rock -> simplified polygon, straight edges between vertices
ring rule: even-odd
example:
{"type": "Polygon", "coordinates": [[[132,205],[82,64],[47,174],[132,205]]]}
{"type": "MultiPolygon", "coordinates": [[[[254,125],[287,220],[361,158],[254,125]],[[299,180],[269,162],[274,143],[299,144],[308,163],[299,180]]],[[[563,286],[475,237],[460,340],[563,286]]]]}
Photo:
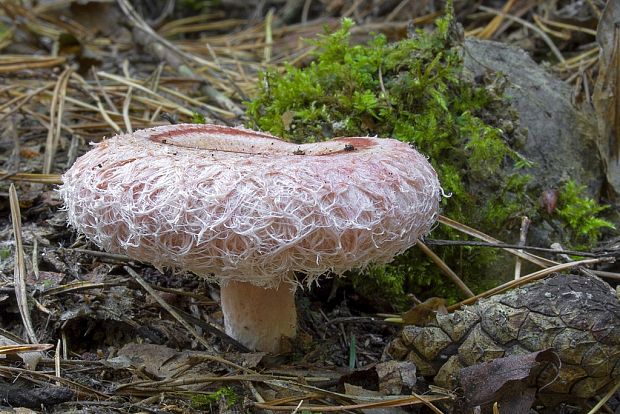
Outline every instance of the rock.
{"type": "Polygon", "coordinates": [[[465,68],[475,76],[484,75],[487,71],[501,72],[506,76],[508,85],[506,93],[520,116],[520,126],[526,130],[527,139],[522,148],[518,148],[519,153],[534,163],[534,167],[524,170],[534,177],[532,184],[536,190],[542,192],[559,187],[570,179],[587,186],[588,196],[598,199],[604,182],[604,174],[595,139],[598,133],[596,118],[591,108],[577,108],[571,103],[572,87],[559,79],[532,60],[530,56],[520,48],[496,42],[467,39],[464,48],[465,68]]]}

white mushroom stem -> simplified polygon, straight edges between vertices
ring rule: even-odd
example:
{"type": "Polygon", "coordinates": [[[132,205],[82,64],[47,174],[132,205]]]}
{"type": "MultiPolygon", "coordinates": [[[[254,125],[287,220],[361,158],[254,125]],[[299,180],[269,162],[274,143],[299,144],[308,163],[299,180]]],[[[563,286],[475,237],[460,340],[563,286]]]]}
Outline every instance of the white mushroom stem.
{"type": "Polygon", "coordinates": [[[221,287],[221,302],[223,313],[226,333],[250,349],[274,353],[279,352],[282,337],[294,338],[296,334],[297,316],[296,314],[294,285],[286,283],[281,284],[278,288],[265,288],[242,282],[229,282],[221,287]]]}

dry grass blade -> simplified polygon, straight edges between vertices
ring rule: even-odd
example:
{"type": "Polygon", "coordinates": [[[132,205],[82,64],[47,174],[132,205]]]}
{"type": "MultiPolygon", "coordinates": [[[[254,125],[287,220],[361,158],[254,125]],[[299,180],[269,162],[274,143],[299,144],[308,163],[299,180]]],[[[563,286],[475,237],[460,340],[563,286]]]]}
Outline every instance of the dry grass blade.
{"type": "MultiPolygon", "coordinates": [[[[112,120],[111,116],[108,112],[104,107],[102,102],[98,95],[92,91],[90,86],[78,73],[73,73],[72,77],[77,80],[86,91],[96,103],[98,110],[102,117],[109,126],[117,133],[121,133],[122,131],[118,124],[112,120]]],[[[113,111],[116,111],[107,94],[103,96],[105,96],[106,100],[110,105],[113,109],[113,111]]],[[[93,74],[96,76],[96,73],[93,74]]]]}
{"type": "MultiPolygon", "coordinates": [[[[60,338],[57,342],[56,347],[54,358],[55,375],[60,378],[61,374],[61,342],[60,338]]],[[[60,385],[59,383],[56,384],[60,385]]]]}
{"type": "Polygon", "coordinates": [[[468,305],[474,303],[479,299],[491,296],[542,278],[552,273],[559,272],[576,267],[592,264],[608,262],[613,261],[613,258],[597,258],[593,259],[584,259],[584,260],[560,264],[530,274],[503,284],[471,298],[467,299],[449,307],[447,311],[453,311],[465,305],[468,305]]]}
{"type": "Polygon", "coordinates": [[[8,73],[31,69],[44,68],[48,68],[58,66],[66,62],[66,58],[64,57],[43,56],[27,55],[0,55],[0,73],[8,73]]]}
{"type": "Polygon", "coordinates": [[[182,317],[156,293],[154,289],[136,272],[132,268],[125,266],[125,269],[133,279],[145,289],[153,298],[161,306],[194,336],[196,340],[204,346],[208,350],[212,349],[211,345],[182,317]]]}
{"type": "MultiPolygon", "coordinates": [[[[184,51],[159,35],[146,23],[127,0],[117,0],[117,2],[133,27],[146,35],[146,39],[137,35],[137,41],[143,44],[145,49],[156,55],[160,59],[165,61],[179,73],[183,76],[198,80],[204,81],[205,79],[199,77],[187,64],[193,62],[203,67],[212,68],[216,66],[211,62],[184,51]]],[[[229,98],[218,91],[210,85],[206,84],[200,90],[227,110],[234,116],[241,116],[243,112],[240,107],[229,98]]]]}
{"type": "Polygon", "coordinates": [[[38,352],[47,351],[55,346],[51,344],[18,344],[16,345],[4,345],[0,346],[0,354],[5,355],[11,354],[15,354],[29,352],[38,352]]]}
{"type": "Polygon", "coordinates": [[[25,256],[23,248],[22,240],[21,217],[19,203],[17,193],[14,184],[10,184],[9,194],[12,224],[15,241],[15,256],[16,254],[14,273],[14,280],[16,299],[25,330],[30,342],[34,344],[39,342],[32,324],[28,302],[28,296],[26,286],[26,277],[27,275],[25,263],[25,256]]]}
{"type": "Polygon", "coordinates": [[[161,95],[144,86],[139,83],[135,79],[125,78],[115,75],[104,72],[97,72],[98,76],[112,80],[128,86],[146,93],[156,97],[158,102],[162,105],[173,109],[178,112],[189,116],[193,116],[193,112],[180,105],[173,102],[167,99],[161,95]]]}
{"type": "MultiPolygon", "coordinates": [[[[487,40],[492,38],[504,19],[504,16],[497,14],[489,23],[489,24],[478,33],[477,37],[487,40]]],[[[516,0],[508,0],[502,8],[502,13],[508,13],[514,4],[516,0]]]]}
{"type": "Polygon", "coordinates": [[[105,282],[75,281],[71,282],[64,285],[53,287],[45,290],[41,292],[40,297],[58,295],[73,292],[85,290],[96,289],[100,289],[110,287],[119,286],[127,284],[128,279],[118,279],[105,282]]]}
{"type": "Polygon", "coordinates": [[[441,271],[449,277],[457,286],[467,297],[471,297],[475,296],[474,294],[468,287],[452,269],[438,256],[420,240],[417,242],[417,246],[439,267],[441,271]]]}
{"type": "Polygon", "coordinates": [[[267,64],[271,61],[272,52],[273,44],[273,34],[272,27],[274,10],[270,9],[267,14],[265,18],[265,38],[264,59],[264,63],[267,64]]]}
{"type": "Polygon", "coordinates": [[[130,86],[127,91],[126,96],[123,103],[123,119],[125,124],[125,128],[127,133],[133,133],[133,129],[129,115],[129,109],[131,105],[131,101],[133,89],[130,86]]]}
{"type": "Polygon", "coordinates": [[[484,6],[477,7],[481,10],[504,17],[507,19],[512,20],[530,29],[539,35],[548,46],[551,51],[561,63],[565,62],[565,59],[560,51],[549,36],[543,31],[535,25],[525,20],[515,16],[484,6]]]}
{"type": "Polygon", "coordinates": [[[53,161],[60,139],[60,134],[62,123],[62,119],[64,111],[64,106],[67,89],[68,80],[72,72],[71,68],[66,68],[62,73],[59,78],[53,93],[52,102],[50,106],[50,113],[48,131],[42,173],[45,174],[49,174],[53,165],[53,161]]]}
{"type": "MultiPolygon", "coordinates": [[[[445,396],[426,396],[423,398],[414,395],[405,397],[387,397],[382,401],[369,402],[356,404],[344,405],[301,405],[300,408],[303,411],[320,412],[334,412],[355,410],[370,409],[391,408],[423,404],[428,406],[431,401],[441,401],[449,399],[445,396]]],[[[273,405],[268,402],[264,403],[256,403],[253,405],[257,408],[275,411],[291,411],[296,409],[297,405],[273,405]]],[[[435,413],[442,414],[433,404],[435,413]]],[[[350,398],[356,398],[352,396],[347,396],[350,398]]]]}
{"type": "Polygon", "coordinates": [[[444,413],[432,403],[431,400],[426,397],[427,396],[422,397],[422,396],[414,392],[412,392],[413,396],[419,398],[423,404],[437,414],[442,414],[444,413]]]}
{"type": "MultiPolygon", "coordinates": [[[[456,221],[440,215],[438,219],[439,222],[463,233],[489,243],[503,244],[501,241],[456,221]]],[[[508,252],[532,263],[544,268],[557,265],[559,263],[525,252],[521,252],[516,249],[504,249],[508,252]]]]}
{"type": "Polygon", "coordinates": [[[0,111],[8,110],[0,116],[0,122],[1,122],[10,115],[14,113],[19,110],[23,106],[27,104],[32,98],[54,85],[55,84],[50,82],[46,84],[41,87],[27,93],[14,98],[1,105],[0,106],[0,111]]]}
{"type": "Polygon", "coordinates": [[[58,174],[50,174],[28,173],[11,173],[5,170],[0,169],[0,180],[8,180],[18,182],[25,182],[47,184],[62,184],[61,176],[58,174]]]}
{"type": "Polygon", "coordinates": [[[494,243],[481,241],[459,240],[453,240],[431,239],[426,238],[424,242],[428,245],[441,246],[466,246],[490,248],[503,249],[510,249],[527,250],[547,253],[571,255],[583,257],[593,257],[616,256],[620,257],[620,253],[612,250],[608,251],[604,251],[597,253],[574,250],[546,248],[534,246],[516,244],[494,243]]]}
{"type": "Polygon", "coordinates": [[[549,26],[558,27],[556,28],[567,30],[580,32],[588,34],[592,36],[596,36],[596,30],[591,29],[586,27],[550,20],[542,16],[538,15],[533,15],[536,22],[540,22],[545,24],[549,26]]]}

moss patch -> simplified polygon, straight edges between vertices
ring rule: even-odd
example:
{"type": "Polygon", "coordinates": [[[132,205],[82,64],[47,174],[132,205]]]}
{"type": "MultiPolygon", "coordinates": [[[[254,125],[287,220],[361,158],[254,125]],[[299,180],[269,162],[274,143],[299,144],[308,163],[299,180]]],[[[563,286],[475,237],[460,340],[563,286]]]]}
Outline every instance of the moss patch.
{"type": "Polygon", "coordinates": [[[214,406],[222,405],[229,409],[238,402],[238,395],[231,387],[223,387],[216,390],[214,393],[202,394],[197,393],[190,396],[191,405],[193,409],[196,409],[213,411],[214,406]]]}
{"type": "MultiPolygon", "coordinates": [[[[412,37],[390,44],[382,34],[363,44],[351,45],[352,20],[344,19],[340,29],[311,42],[315,45],[314,59],[307,67],[299,68],[289,65],[280,70],[270,70],[261,74],[259,95],[248,104],[248,127],[262,129],[297,143],[321,141],[337,136],[356,136],[375,135],[395,138],[413,145],[429,157],[440,178],[443,189],[452,196],[442,201],[443,214],[496,236],[506,235],[507,229],[518,228],[521,215],[538,216],[539,202],[526,194],[530,178],[519,170],[529,165],[513,148],[519,139],[518,117],[503,96],[503,77],[474,81],[464,76],[460,33],[452,15],[448,14],[437,20],[435,31],[417,30],[412,37]]],[[[459,292],[440,274],[439,269],[413,247],[388,266],[375,266],[353,276],[353,283],[360,293],[375,296],[382,290],[387,301],[398,306],[405,304],[405,292],[415,292],[422,298],[435,295],[456,301],[459,292]]],[[[495,251],[457,246],[438,249],[437,253],[476,291],[495,285],[500,278],[482,276],[498,256],[495,251]]],[[[463,239],[463,235],[440,226],[431,234],[436,238],[463,239]]]]}
{"type": "Polygon", "coordinates": [[[616,228],[611,222],[599,217],[600,213],[607,209],[607,206],[601,205],[593,199],[585,196],[585,186],[581,186],[571,180],[567,182],[559,192],[557,214],[561,219],[563,223],[564,231],[568,233],[568,240],[572,241],[570,247],[578,249],[587,249],[595,243],[600,237],[603,230],[616,228]]]}

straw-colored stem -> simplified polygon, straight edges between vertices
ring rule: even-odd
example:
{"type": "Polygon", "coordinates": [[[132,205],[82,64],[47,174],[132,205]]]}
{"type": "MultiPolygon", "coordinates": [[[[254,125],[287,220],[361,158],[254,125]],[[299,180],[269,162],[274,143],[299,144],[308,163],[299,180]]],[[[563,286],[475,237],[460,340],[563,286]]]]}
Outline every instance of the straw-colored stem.
{"type": "Polygon", "coordinates": [[[296,334],[297,318],[294,298],[295,294],[292,284],[282,284],[277,288],[268,289],[243,282],[230,282],[221,288],[221,299],[226,333],[250,349],[275,353],[279,352],[282,337],[293,338],[296,334]]]}

